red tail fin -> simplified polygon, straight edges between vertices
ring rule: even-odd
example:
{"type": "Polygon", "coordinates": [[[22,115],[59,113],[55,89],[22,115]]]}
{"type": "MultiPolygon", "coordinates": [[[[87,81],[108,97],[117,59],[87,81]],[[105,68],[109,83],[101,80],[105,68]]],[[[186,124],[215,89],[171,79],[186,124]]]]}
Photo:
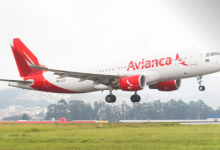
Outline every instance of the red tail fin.
{"type": "Polygon", "coordinates": [[[9,43],[11,43],[11,47],[13,52],[16,63],[21,77],[24,77],[36,74],[38,74],[42,73],[42,71],[34,69],[30,67],[29,67],[28,63],[33,64],[40,65],[40,64],[37,57],[23,44],[19,38],[15,38],[9,43]]]}

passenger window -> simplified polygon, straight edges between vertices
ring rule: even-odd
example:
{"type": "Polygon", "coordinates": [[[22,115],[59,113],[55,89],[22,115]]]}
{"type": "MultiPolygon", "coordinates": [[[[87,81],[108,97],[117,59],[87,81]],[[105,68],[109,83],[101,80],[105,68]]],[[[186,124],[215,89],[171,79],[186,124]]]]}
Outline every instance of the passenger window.
{"type": "Polygon", "coordinates": [[[207,52],[206,57],[209,57],[209,53],[208,54],[207,52]]]}
{"type": "Polygon", "coordinates": [[[214,56],[216,54],[212,53],[211,52],[210,56],[214,56]]]}

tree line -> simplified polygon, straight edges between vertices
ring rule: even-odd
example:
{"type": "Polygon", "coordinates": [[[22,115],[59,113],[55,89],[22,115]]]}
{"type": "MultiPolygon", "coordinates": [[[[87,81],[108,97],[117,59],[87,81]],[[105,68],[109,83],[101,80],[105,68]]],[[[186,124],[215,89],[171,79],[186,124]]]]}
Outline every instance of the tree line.
{"type": "Polygon", "coordinates": [[[220,114],[220,109],[215,110],[207,105],[201,100],[196,101],[192,101],[188,103],[186,103],[181,100],[177,101],[173,99],[167,102],[162,102],[159,100],[147,103],[133,103],[132,106],[124,102],[117,104],[108,104],[105,102],[100,101],[96,101],[92,104],[79,100],[73,100],[68,103],[62,99],[56,104],[52,104],[47,107],[48,111],[46,116],[46,120],[51,120],[53,117],[57,120],[62,117],[64,117],[68,120],[107,120],[111,122],[121,120],[165,120],[200,119],[206,119],[207,115],[220,114]]]}
{"type": "Polygon", "coordinates": [[[24,114],[22,115],[18,116],[20,115],[16,116],[7,117],[3,118],[3,121],[9,121],[22,120],[31,120],[31,116],[26,115],[28,114],[24,114]]]}

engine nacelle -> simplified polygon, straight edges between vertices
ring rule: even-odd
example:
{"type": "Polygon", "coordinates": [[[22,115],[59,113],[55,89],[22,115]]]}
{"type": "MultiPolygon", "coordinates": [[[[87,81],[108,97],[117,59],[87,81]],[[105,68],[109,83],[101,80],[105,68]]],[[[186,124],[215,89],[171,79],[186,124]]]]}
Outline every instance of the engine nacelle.
{"type": "Polygon", "coordinates": [[[160,91],[173,91],[178,90],[181,84],[181,80],[170,80],[172,81],[167,81],[158,83],[153,85],[149,85],[149,88],[152,89],[158,89],[160,91]]]}
{"type": "Polygon", "coordinates": [[[142,90],[145,86],[146,81],[144,80],[146,80],[144,75],[133,75],[135,76],[124,77],[120,78],[119,81],[119,86],[121,90],[126,91],[135,91],[142,90]]]}

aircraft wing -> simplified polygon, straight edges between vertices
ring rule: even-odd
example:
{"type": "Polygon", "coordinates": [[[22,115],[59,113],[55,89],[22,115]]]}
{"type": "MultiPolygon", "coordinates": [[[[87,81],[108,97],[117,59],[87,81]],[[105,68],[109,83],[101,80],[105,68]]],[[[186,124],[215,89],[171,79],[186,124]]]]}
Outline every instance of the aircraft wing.
{"type": "Polygon", "coordinates": [[[10,80],[4,79],[0,79],[0,81],[9,82],[13,82],[23,84],[29,84],[34,83],[30,81],[26,81],[16,80],[10,80]]]}
{"type": "Polygon", "coordinates": [[[113,74],[103,74],[89,73],[79,72],[69,71],[53,69],[50,69],[46,67],[39,66],[35,64],[29,64],[30,67],[36,69],[46,71],[54,72],[55,75],[59,75],[58,79],[62,78],[69,77],[79,78],[79,82],[85,81],[86,80],[90,80],[94,81],[94,84],[102,84],[109,85],[117,83],[118,80],[121,76],[113,74]]]}

